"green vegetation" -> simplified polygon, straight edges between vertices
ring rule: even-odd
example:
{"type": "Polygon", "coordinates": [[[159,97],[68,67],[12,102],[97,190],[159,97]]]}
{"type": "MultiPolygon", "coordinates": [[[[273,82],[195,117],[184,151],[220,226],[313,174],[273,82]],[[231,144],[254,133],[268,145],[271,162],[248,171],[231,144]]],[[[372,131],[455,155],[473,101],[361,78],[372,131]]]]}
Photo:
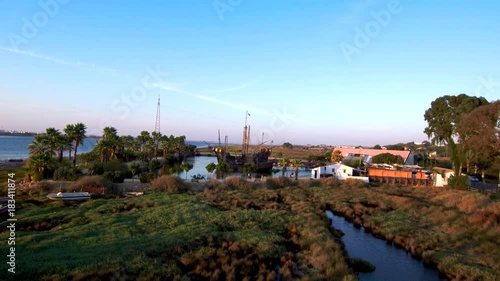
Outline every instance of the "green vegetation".
{"type": "Polygon", "coordinates": [[[404,164],[404,159],[400,156],[394,155],[390,153],[383,153],[373,157],[372,162],[373,163],[379,163],[384,164],[382,163],[389,164],[404,164]]]}
{"type": "MultiPolygon", "coordinates": [[[[500,203],[479,193],[431,188],[421,189],[398,187],[369,188],[364,183],[354,180],[341,182],[331,177],[315,181],[295,181],[285,177],[268,179],[264,182],[246,180],[240,177],[232,177],[222,181],[213,180],[206,183],[203,193],[186,192],[191,188],[178,177],[162,176],[153,181],[145,196],[136,198],[96,199],[81,203],[47,201],[42,197],[32,197],[28,200],[21,200],[17,214],[19,224],[16,239],[16,255],[23,258],[18,260],[16,280],[31,280],[33,275],[45,280],[102,279],[179,280],[188,276],[193,280],[222,279],[276,280],[276,265],[280,266],[279,273],[288,280],[356,280],[354,271],[372,270],[371,266],[361,260],[349,260],[341,245],[341,234],[330,227],[324,211],[330,210],[364,226],[376,235],[404,248],[413,255],[421,257],[427,264],[434,264],[450,278],[460,278],[474,280],[498,280],[500,271],[498,254],[500,242],[498,218],[500,214],[500,203]]],[[[111,185],[101,177],[86,177],[78,185],[111,185]]],[[[8,233],[4,230],[0,234],[0,239],[6,240],[8,233]]],[[[0,251],[7,251],[5,244],[0,247],[0,251]]]]}
{"type": "Polygon", "coordinates": [[[187,163],[180,164],[186,157],[194,154],[195,146],[185,144],[185,137],[165,136],[155,132],[142,131],[138,137],[126,136],[119,136],[115,127],[105,127],[101,138],[91,152],[77,156],[77,149],[83,142],[86,137],[86,126],[81,123],[67,125],[62,135],[56,128],[47,128],[44,134],[36,135],[33,143],[28,146],[30,152],[27,164],[28,169],[33,175],[35,181],[52,178],[56,180],[69,180],[74,181],[83,175],[83,170],[87,170],[89,175],[102,175],[115,183],[121,183],[127,178],[131,178],[139,173],[141,182],[148,182],[160,175],[178,173],[192,169],[187,163]],[[73,165],[69,165],[64,156],[64,150],[68,150],[68,158],[73,165]],[[129,167],[126,162],[134,161],[129,167]],[[80,164],[76,165],[78,156],[80,164]]]}
{"type": "Polygon", "coordinates": [[[456,175],[461,174],[464,163],[469,174],[472,163],[482,170],[484,180],[484,170],[493,165],[498,165],[498,171],[500,169],[500,140],[497,135],[499,130],[498,115],[500,107],[500,100],[490,104],[485,98],[481,97],[469,96],[465,94],[461,94],[457,96],[452,96],[446,95],[438,98],[431,103],[431,107],[425,112],[424,117],[428,124],[424,131],[432,141],[433,143],[446,144],[453,166],[456,175]]]}

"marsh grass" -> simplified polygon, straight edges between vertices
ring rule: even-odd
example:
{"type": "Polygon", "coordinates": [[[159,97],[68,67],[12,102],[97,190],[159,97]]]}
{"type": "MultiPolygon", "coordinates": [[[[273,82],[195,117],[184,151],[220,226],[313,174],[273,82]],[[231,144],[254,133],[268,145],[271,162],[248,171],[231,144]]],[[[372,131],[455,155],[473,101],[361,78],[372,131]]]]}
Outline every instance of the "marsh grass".
{"type": "Polygon", "coordinates": [[[434,188],[389,187],[383,186],[375,188],[362,188],[355,191],[343,185],[333,191],[322,188],[314,188],[310,190],[315,194],[311,198],[319,207],[328,206],[336,213],[342,215],[356,223],[361,223],[377,236],[386,239],[403,248],[415,256],[423,258],[425,263],[434,264],[451,279],[486,280],[498,280],[500,270],[498,252],[500,252],[500,203],[484,195],[465,191],[434,188]]]}
{"type": "MultiPolygon", "coordinates": [[[[19,227],[17,233],[16,247],[17,263],[15,280],[32,280],[33,275],[45,280],[80,280],[121,279],[154,280],[160,277],[173,280],[188,275],[198,281],[217,277],[225,279],[242,280],[246,277],[255,280],[259,278],[263,280],[277,273],[273,271],[277,265],[281,266],[283,275],[297,276],[294,266],[295,262],[290,253],[287,225],[296,220],[299,216],[287,210],[269,208],[260,210],[242,207],[225,210],[204,202],[202,195],[192,195],[184,193],[172,193],[152,190],[142,197],[105,200],[101,199],[72,204],[56,201],[34,201],[18,211],[19,227]]],[[[238,190],[231,192],[245,194],[250,198],[255,198],[249,190],[238,190]]],[[[276,198],[267,190],[258,196],[276,198]]],[[[8,232],[0,232],[0,239],[7,239],[8,232]]],[[[5,244],[0,247],[1,252],[7,250],[5,244]]],[[[216,195],[226,194],[227,190],[216,195]]]]}
{"type": "Polygon", "coordinates": [[[150,188],[153,190],[159,190],[169,192],[180,193],[185,192],[187,191],[187,187],[185,183],[181,178],[177,176],[167,175],[163,175],[153,180],[150,184],[150,188]]]}
{"type": "MultiPolygon", "coordinates": [[[[378,237],[385,239],[423,259],[426,264],[435,265],[451,279],[484,280],[499,280],[500,202],[478,193],[433,188],[379,187],[373,188],[359,182],[342,182],[332,179],[322,179],[318,181],[294,181],[287,178],[279,178],[264,182],[251,182],[241,178],[230,178],[223,181],[212,180],[205,183],[204,191],[196,194],[182,192],[187,187],[174,178],[164,178],[140,198],[101,199],[78,203],[50,202],[42,197],[35,197],[22,203],[17,215],[19,220],[16,244],[16,255],[23,258],[18,259],[16,280],[30,280],[33,275],[45,280],[93,280],[106,279],[139,280],[180,280],[188,277],[193,280],[275,280],[278,273],[288,280],[357,280],[353,270],[355,264],[349,260],[341,242],[341,233],[331,228],[324,211],[330,210],[364,226],[378,237]]],[[[0,240],[6,241],[8,233],[4,230],[0,234],[0,240]]],[[[0,251],[7,251],[7,244],[2,244],[0,251]]]]}

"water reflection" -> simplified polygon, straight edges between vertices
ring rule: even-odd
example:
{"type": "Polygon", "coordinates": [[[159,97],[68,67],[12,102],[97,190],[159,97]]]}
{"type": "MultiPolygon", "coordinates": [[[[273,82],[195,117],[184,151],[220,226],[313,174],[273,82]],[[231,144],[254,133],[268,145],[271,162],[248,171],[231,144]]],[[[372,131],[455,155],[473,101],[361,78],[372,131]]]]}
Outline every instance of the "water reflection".
{"type": "Polygon", "coordinates": [[[381,280],[388,281],[393,280],[397,281],[404,280],[410,281],[433,280],[447,280],[440,276],[438,270],[424,266],[423,262],[414,258],[404,250],[400,249],[388,244],[384,241],[376,238],[362,229],[356,228],[342,217],[334,215],[331,211],[326,211],[327,217],[332,220],[332,227],[342,231],[346,234],[342,238],[348,252],[350,258],[361,258],[368,261],[376,266],[376,271],[369,273],[360,273],[359,278],[363,281],[377,281],[381,280]]]}
{"type": "MultiPolygon", "coordinates": [[[[208,179],[212,178],[212,174],[208,173],[205,167],[209,164],[213,162],[213,163],[217,163],[217,158],[210,156],[198,156],[186,159],[186,162],[193,164],[193,169],[187,173],[187,179],[191,179],[192,176],[199,175],[203,176],[208,179]]],[[[279,177],[283,174],[281,172],[281,167],[275,167],[280,170],[280,171],[274,174],[266,174],[252,173],[252,177],[255,178],[263,176],[268,176],[279,177]]],[[[310,171],[303,168],[299,169],[299,177],[310,177],[310,171]]],[[[293,173],[295,173],[295,169],[288,168],[284,176],[294,178],[293,173]]],[[[229,173],[224,176],[226,177],[231,176],[242,176],[242,173],[229,173]]],[[[184,179],[186,178],[186,172],[182,172],[177,174],[178,176],[184,179]]]]}

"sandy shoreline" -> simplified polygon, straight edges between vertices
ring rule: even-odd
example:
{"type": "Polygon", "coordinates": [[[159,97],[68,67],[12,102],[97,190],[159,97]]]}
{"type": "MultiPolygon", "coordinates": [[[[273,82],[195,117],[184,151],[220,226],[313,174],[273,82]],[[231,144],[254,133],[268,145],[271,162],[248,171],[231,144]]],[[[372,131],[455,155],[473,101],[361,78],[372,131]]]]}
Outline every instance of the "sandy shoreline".
{"type": "Polygon", "coordinates": [[[13,169],[23,166],[26,163],[27,159],[22,159],[22,161],[11,161],[8,159],[0,159],[0,170],[4,170],[13,169]]]}

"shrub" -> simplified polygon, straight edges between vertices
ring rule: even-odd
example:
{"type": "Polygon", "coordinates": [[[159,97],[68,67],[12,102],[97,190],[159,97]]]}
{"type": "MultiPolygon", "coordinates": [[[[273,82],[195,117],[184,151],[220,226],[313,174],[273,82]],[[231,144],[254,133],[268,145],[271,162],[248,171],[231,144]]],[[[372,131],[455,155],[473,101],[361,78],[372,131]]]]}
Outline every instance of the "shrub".
{"type": "Polygon", "coordinates": [[[346,179],[345,179],[343,183],[343,187],[350,188],[358,188],[367,187],[367,185],[366,183],[362,181],[357,179],[348,178],[346,179]]]}
{"type": "Polygon", "coordinates": [[[454,189],[463,190],[467,190],[469,187],[469,180],[468,176],[451,176],[448,180],[448,186],[454,189]]]}
{"type": "Polygon", "coordinates": [[[339,187],[341,186],[341,182],[337,179],[333,177],[329,177],[325,178],[320,178],[321,186],[326,187],[339,187]]]}
{"type": "Polygon", "coordinates": [[[153,180],[150,185],[151,189],[156,190],[161,190],[169,192],[174,192],[178,193],[187,191],[187,187],[185,185],[184,181],[180,178],[176,176],[167,175],[163,175],[153,180]]]}
{"type": "Polygon", "coordinates": [[[128,166],[120,161],[118,160],[113,160],[102,164],[104,171],[105,172],[110,171],[114,172],[115,171],[120,171],[126,173],[124,172],[128,171],[128,166]]]}
{"type": "Polygon", "coordinates": [[[140,174],[139,175],[139,179],[141,183],[149,183],[153,180],[159,176],[155,173],[148,172],[144,172],[140,174]]]}
{"type": "Polygon", "coordinates": [[[63,181],[75,181],[79,178],[80,178],[82,174],[81,170],[75,167],[71,166],[60,166],[54,173],[54,177],[53,175],[54,180],[63,181]]]}
{"type": "Polygon", "coordinates": [[[125,178],[125,173],[121,171],[106,171],[105,173],[104,171],[103,177],[114,183],[123,183],[125,178]]]}
{"type": "Polygon", "coordinates": [[[38,172],[34,172],[31,174],[33,174],[32,178],[34,182],[38,182],[43,180],[44,178],[42,173],[38,172]]]}
{"type": "Polygon", "coordinates": [[[81,189],[87,188],[92,190],[98,188],[104,188],[105,192],[108,193],[112,191],[112,182],[104,177],[105,176],[85,176],[81,178],[81,179],[74,183],[74,188],[76,189],[83,190],[81,189]]]}
{"type": "Polygon", "coordinates": [[[205,184],[205,188],[208,190],[211,190],[216,189],[222,184],[216,179],[211,179],[205,184]]]}
{"type": "Polygon", "coordinates": [[[51,185],[48,181],[44,180],[41,180],[36,183],[33,188],[36,189],[38,189],[42,191],[47,192],[51,191],[51,185]]]}
{"type": "Polygon", "coordinates": [[[88,171],[89,170],[91,175],[102,175],[104,172],[104,168],[102,164],[97,162],[93,162],[95,163],[91,163],[88,167],[88,171]]]}
{"type": "Polygon", "coordinates": [[[148,168],[150,172],[158,172],[158,171],[162,166],[160,162],[158,160],[154,159],[155,160],[151,160],[148,164],[148,168]]]}
{"type": "Polygon", "coordinates": [[[278,189],[282,188],[289,187],[293,186],[295,183],[295,181],[293,181],[287,177],[280,177],[276,178],[270,178],[266,179],[265,186],[271,189],[278,189]]]}
{"type": "Polygon", "coordinates": [[[232,190],[239,189],[243,190],[248,189],[250,189],[251,185],[248,181],[240,177],[234,176],[225,179],[222,185],[218,189],[232,190]]]}

